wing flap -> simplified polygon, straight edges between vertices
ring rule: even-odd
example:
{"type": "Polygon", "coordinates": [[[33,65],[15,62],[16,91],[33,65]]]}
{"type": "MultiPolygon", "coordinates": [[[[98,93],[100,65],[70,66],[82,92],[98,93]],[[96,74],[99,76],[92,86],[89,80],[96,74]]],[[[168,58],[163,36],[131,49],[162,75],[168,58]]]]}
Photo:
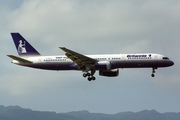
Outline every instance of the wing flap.
{"type": "Polygon", "coordinates": [[[12,55],[6,55],[9,57],[20,62],[25,63],[34,63],[31,61],[27,60],[23,58],[12,55]]]}

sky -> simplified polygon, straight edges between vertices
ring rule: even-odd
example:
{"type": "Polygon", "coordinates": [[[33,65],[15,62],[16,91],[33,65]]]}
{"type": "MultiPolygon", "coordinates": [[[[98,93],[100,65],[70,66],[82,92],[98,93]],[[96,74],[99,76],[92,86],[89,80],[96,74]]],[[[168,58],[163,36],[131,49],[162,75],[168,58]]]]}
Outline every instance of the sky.
{"type": "Polygon", "coordinates": [[[179,72],[180,64],[180,56],[179,52],[180,38],[180,1],[178,0],[113,0],[24,0],[0,0],[0,46],[1,50],[0,54],[1,58],[0,67],[0,104],[5,106],[18,105],[24,108],[30,108],[34,110],[46,111],[65,112],[87,110],[90,112],[114,114],[120,112],[130,111],[137,112],[145,109],[149,110],[154,109],[160,112],[180,112],[180,76],[179,72]],[[18,55],[10,35],[11,32],[19,32],[31,45],[35,47],[37,51],[43,55],[64,55],[64,52],[58,47],[66,47],[72,50],[85,55],[90,54],[150,53],[158,53],[167,56],[175,62],[174,66],[166,68],[157,68],[155,78],[151,77],[152,68],[130,69],[120,69],[120,73],[118,77],[111,78],[99,76],[98,70],[95,74],[96,81],[88,81],[82,77],[82,72],[78,71],[55,71],[41,70],[23,67],[11,64],[11,59],[5,55],[18,55]]]}

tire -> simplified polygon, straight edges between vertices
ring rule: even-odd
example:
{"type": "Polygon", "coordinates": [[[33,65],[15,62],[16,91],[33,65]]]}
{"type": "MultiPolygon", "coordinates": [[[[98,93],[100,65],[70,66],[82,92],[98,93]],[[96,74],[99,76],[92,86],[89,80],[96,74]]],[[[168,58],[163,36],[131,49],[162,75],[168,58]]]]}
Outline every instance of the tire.
{"type": "Polygon", "coordinates": [[[91,77],[88,77],[88,81],[91,81],[92,80],[91,77]]]}
{"type": "Polygon", "coordinates": [[[87,77],[87,73],[86,75],[84,72],[83,77],[87,77]]]}
{"type": "Polygon", "coordinates": [[[90,73],[87,73],[87,76],[90,76],[90,73]]]}
{"type": "Polygon", "coordinates": [[[150,75],[153,77],[155,77],[155,75],[153,74],[150,75]]]}
{"type": "Polygon", "coordinates": [[[97,79],[93,76],[92,79],[93,80],[97,79]]]}

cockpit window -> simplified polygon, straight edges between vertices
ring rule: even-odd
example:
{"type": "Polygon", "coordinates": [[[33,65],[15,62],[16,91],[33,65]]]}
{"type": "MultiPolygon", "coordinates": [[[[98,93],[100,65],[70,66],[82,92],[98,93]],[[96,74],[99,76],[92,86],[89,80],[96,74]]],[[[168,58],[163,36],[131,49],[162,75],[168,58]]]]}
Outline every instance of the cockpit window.
{"type": "Polygon", "coordinates": [[[163,57],[164,60],[170,59],[167,57],[163,57]]]}

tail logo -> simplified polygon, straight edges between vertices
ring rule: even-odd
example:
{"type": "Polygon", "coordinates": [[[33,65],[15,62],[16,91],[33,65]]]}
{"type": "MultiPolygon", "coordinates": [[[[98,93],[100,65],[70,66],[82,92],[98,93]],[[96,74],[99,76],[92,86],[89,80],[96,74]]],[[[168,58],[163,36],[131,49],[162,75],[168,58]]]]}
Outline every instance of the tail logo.
{"type": "Polygon", "coordinates": [[[26,43],[26,41],[24,41],[24,45],[21,39],[19,42],[18,51],[19,54],[26,53],[27,53],[25,45],[26,43]]]}

